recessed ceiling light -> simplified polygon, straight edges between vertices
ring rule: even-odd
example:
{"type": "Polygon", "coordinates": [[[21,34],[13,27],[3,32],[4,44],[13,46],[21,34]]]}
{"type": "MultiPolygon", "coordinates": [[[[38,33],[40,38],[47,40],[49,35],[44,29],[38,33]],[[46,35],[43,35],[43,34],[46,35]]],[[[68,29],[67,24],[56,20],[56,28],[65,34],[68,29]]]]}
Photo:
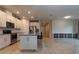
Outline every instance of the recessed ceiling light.
{"type": "Polygon", "coordinates": [[[19,14],[21,12],[17,11],[16,13],[19,14]]]}
{"type": "Polygon", "coordinates": [[[71,16],[66,16],[63,18],[67,19],[71,18],[71,16]]]}
{"type": "Polygon", "coordinates": [[[28,14],[31,14],[30,10],[29,12],[28,10],[28,14]]]}

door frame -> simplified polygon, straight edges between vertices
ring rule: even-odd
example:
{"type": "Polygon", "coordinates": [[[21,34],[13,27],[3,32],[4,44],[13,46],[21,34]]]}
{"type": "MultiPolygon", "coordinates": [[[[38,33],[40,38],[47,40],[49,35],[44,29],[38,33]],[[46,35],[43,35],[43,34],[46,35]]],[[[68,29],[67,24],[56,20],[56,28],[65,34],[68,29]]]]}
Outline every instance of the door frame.
{"type": "MultiPolygon", "coordinates": [[[[50,27],[49,38],[52,39],[52,20],[43,20],[44,22],[47,21],[48,22],[50,27]]],[[[40,21],[40,29],[42,32],[42,27],[43,27],[41,23],[43,21],[40,21]]]]}

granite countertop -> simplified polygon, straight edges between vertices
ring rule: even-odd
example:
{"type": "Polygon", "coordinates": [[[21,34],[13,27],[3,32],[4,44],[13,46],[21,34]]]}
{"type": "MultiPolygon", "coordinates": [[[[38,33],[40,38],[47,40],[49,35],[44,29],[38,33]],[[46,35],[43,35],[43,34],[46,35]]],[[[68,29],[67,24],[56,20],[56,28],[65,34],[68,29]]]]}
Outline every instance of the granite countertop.
{"type": "Polygon", "coordinates": [[[20,30],[20,28],[12,28],[0,27],[0,30],[20,30]]]}
{"type": "Polygon", "coordinates": [[[35,34],[18,34],[21,36],[38,36],[35,34]]]}

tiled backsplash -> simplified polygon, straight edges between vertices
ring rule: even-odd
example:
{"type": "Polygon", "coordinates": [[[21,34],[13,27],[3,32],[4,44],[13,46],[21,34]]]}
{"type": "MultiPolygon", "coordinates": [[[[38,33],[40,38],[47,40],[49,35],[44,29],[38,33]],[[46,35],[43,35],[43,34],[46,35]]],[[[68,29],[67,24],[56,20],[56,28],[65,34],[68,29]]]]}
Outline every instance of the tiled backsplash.
{"type": "Polygon", "coordinates": [[[69,33],[54,33],[54,38],[78,38],[78,34],[76,32],[75,34],[69,33]]]}

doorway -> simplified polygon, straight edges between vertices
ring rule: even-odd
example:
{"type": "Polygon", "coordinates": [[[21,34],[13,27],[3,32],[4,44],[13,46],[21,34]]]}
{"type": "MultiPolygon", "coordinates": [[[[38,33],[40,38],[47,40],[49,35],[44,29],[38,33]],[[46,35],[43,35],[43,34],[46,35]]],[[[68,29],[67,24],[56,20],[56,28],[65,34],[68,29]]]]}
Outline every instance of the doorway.
{"type": "Polygon", "coordinates": [[[41,22],[41,31],[44,39],[45,38],[51,38],[52,28],[52,22],[53,21],[49,20],[44,21],[46,20],[42,21],[41,22]]]}

